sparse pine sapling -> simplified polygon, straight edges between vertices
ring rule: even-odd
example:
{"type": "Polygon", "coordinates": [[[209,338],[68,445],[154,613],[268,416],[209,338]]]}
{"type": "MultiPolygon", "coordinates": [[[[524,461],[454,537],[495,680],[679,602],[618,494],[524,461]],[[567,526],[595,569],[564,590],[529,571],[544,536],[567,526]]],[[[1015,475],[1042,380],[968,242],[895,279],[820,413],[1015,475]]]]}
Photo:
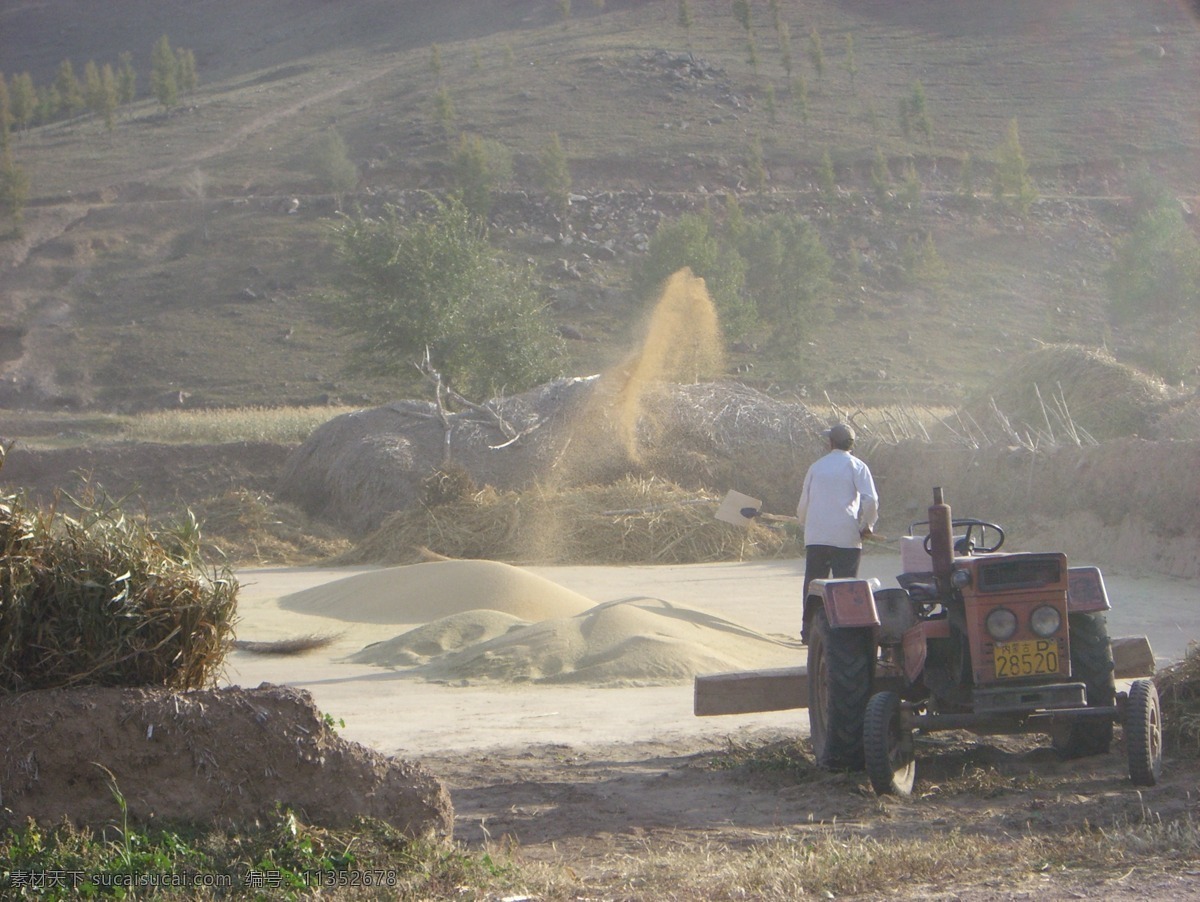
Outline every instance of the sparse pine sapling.
{"type": "Polygon", "coordinates": [[[568,159],[558,134],[554,133],[550,137],[539,154],[537,172],[538,183],[553,208],[561,215],[566,215],[569,209],[570,202],[571,180],[568,159]]]}
{"type": "Polygon", "coordinates": [[[118,58],[117,80],[118,86],[118,97],[121,104],[132,103],[136,96],[136,72],[132,60],[132,54],[128,51],[123,51],[118,58]]]}
{"type": "Polygon", "coordinates": [[[824,54],[821,37],[819,32],[815,27],[810,30],[809,39],[809,59],[814,72],[819,80],[823,79],[825,64],[824,54]]]}
{"type": "Polygon", "coordinates": [[[997,152],[997,162],[994,173],[992,190],[995,201],[1006,203],[1022,215],[1026,214],[1038,196],[1028,172],[1028,167],[1020,140],[1018,120],[1014,118],[1008,122],[1005,140],[997,152]]]}
{"type": "Polygon", "coordinates": [[[152,52],[151,67],[151,90],[159,104],[165,109],[175,106],[178,101],[178,63],[174,51],[171,49],[167,35],[163,35],[156,44],[152,52]]]}
{"type": "Polygon", "coordinates": [[[36,89],[31,76],[27,71],[13,77],[9,91],[11,112],[15,126],[20,132],[28,129],[32,123],[36,114],[38,102],[36,89]]]}
{"type": "Polygon", "coordinates": [[[57,91],[59,108],[68,115],[74,115],[85,108],[86,102],[83,89],[75,75],[73,67],[70,60],[63,60],[59,68],[54,85],[57,91]]]}

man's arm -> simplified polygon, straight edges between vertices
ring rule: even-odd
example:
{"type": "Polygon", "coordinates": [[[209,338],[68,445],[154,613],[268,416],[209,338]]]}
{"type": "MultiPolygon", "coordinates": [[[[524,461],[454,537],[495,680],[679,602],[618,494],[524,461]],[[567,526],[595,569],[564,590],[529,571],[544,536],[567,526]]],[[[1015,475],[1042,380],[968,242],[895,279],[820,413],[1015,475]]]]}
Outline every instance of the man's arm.
{"type": "Polygon", "coordinates": [[[806,516],[810,498],[810,486],[812,478],[812,471],[811,467],[806,474],[800,498],[798,504],[796,514],[802,528],[805,524],[806,516]]]}
{"type": "Polygon", "coordinates": [[[870,534],[878,520],[879,508],[879,498],[869,469],[864,462],[861,467],[857,468],[856,477],[856,487],[860,495],[860,510],[859,521],[866,534],[870,534]]]}

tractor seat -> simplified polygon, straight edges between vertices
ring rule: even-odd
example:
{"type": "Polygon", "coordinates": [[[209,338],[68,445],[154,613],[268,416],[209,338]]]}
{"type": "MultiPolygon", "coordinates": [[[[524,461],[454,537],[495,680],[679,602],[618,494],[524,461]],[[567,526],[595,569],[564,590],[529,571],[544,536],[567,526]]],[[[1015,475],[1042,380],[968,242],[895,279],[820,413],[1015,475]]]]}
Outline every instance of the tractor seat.
{"type": "Polygon", "coordinates": [[[939,597],[933,572],[921,572],[919,573],[905,573],[898,576],[897,581],[900,586],[907,591],[912,599],[919,602],[928,601],[936,601],[939,597]]]}

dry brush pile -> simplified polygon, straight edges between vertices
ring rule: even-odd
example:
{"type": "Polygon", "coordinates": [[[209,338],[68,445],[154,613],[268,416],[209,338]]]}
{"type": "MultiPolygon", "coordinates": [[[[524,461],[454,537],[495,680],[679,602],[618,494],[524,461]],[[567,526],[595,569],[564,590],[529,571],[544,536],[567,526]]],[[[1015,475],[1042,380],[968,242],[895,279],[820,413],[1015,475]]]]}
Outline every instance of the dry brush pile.
{"type": "Polygon", "coordinates": [[[157,535],[141,520],[126,515],[106,498],[84,498],[75,504],[79,511],[70,516],[59,509],[31,509],[20,495],[0,495],[0,690],[18,691],[86,685],[113,686],[156,686],[184,691],[214,682],[228,647],[236,609],[237,583],[228,572],[206,570],[186,529],[174,535],[157,535]]]}

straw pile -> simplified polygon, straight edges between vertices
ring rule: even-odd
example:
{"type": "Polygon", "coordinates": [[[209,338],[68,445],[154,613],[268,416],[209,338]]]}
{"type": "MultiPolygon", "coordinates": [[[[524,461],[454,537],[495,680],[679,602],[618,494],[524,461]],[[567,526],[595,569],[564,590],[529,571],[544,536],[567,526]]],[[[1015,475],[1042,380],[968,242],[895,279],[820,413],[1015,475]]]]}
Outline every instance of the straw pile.
{"type": "Polygon", "coordinates": [[[396,513],[341,560],[346,563],[400,564],[418,562],[430,551],[450,557],[565,564],[692,563],[740,560],[779,553],[787,540],[779,533],[757,523],[744,530],[714,519],[718,498],[690,492],[664,480],[627,477],[609,485],[540,489],[519,493],[486,489],[469,498],[432,507],[424,506],[396,513]]]}
{"type": "Polygon", "coordinates": [[[84,499],[78,517],[29,510],[20,496],[4,495],[0,497],[0,690],[18,691],[85,685],[114,686],[157,686],[179,690],[201,687],[214,682],[230,638],[238,585],[227,573],[201,574],[195,545],[187,534],[160,539],[141,521],[129,518],[109,503],[96,504],[94,498],[84,499]]]}
{"type": "Polygon", "coordinates": [[[1175,754],[1191,757],[1200,757],[1200,649],[1193,647],[1183,659],[1157,672],[1154,679],[1161,698],[1164,736],[1164,744],[1175,754]]]}
{"type": "MultiPolygon", "coordinates": [[[[995,423],[998,413],[1006,430],[1023,443],[1030,435],[1040,444],[1074,443],[1081,444],[1134,435],[1147,435],[1158,410],[1168,398],[1164,383],[1116,360],[1106,351],[1070,345],[1047,345],[1021,357],[982,394],[964,407],[968,415],[980,424],[995,423]]],[[[992,436],[993,440],[1002,441],[1004,436],[992,436]]]]}

